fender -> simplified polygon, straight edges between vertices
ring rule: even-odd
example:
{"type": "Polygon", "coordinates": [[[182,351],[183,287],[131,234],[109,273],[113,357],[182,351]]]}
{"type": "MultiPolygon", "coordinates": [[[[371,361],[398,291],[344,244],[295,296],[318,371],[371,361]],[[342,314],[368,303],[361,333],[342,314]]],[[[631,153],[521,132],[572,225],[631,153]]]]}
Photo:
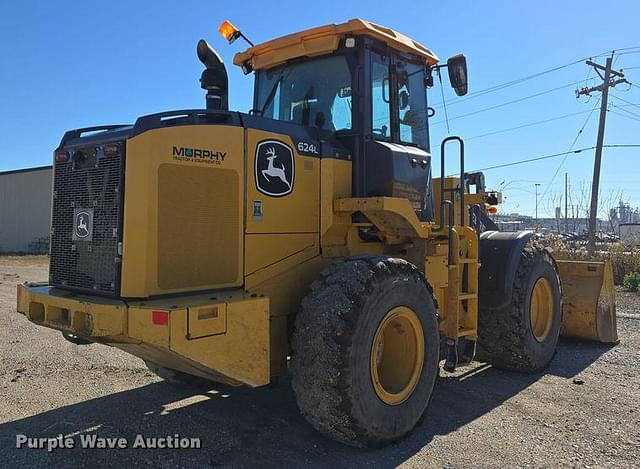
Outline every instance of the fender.
{"type": "Polygon", "coordinates": [[[479,310],[503,308],[511,302],[513,291],[513,285],[521,254],[526,245],[533,235],[532,231],[507,232],[487,231],[480,235],[480,256],[481,266],[479,270],[479,310]]]}

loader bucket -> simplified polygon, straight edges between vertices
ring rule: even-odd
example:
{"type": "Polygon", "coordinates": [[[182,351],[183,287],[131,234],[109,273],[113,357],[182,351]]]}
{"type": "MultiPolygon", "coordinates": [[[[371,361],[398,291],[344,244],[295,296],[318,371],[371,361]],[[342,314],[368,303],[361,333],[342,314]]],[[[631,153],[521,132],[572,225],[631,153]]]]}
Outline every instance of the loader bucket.
{"type": "Polygon", "coordinates": [[[599,262],[595,261],[576,261],[555,259],[558,268],[562,291],[563,311],[563,320],[560,334],[564,335],[607,343],[618,343],[616,319],[615,293],[612,267],[610,261],[599,262]]]}

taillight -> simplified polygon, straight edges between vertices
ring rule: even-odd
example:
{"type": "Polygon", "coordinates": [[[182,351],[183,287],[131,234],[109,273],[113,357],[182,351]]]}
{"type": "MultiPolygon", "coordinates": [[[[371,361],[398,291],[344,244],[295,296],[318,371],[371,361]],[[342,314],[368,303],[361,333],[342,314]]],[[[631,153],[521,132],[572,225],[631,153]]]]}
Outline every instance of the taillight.
{"type": "Polygon", "coordinates": [[[65,162],[69,160],[69,154],[67,151],[61,150],[56,152],[55,153],[55,162],[65,162]]]}
{"type": "Polygon", "coordinates": [[[121,144],[115,143],[108,143],[110,144],[105,144],[103,148],[103,153],[105,157],[114,156],[119,155],[121,150],[120,145],[121,144]]]}

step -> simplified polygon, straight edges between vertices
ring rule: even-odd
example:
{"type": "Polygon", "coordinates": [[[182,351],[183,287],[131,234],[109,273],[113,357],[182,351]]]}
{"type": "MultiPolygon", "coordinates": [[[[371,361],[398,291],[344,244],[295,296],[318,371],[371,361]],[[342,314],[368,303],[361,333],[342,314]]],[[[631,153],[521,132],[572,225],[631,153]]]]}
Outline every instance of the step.
{"type": "Polygon", "coordinates": [[[476,293],[464,293],[458,295],[458,299],[461,301],[464,300],[475,299],[478,297],[476,293]]]}
{"type": "Polygon", "coordinates": [[[466,264],[471,264],[478,263],[478,260],[474,258],[459,258],[459,263],[466,264]]]}

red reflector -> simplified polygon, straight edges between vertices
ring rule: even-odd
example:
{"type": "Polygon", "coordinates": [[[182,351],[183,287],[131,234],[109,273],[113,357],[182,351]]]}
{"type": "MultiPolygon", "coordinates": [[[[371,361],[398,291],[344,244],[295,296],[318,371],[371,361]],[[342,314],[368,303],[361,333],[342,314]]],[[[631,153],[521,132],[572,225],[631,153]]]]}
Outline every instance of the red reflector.
{"type": "Polygon", "coordinates": [[[114,156],[119,154],[120,152],[120,145],[116,143],[112,143],[110,144],[105,144],[103,148],[104,156],[114,156]]]}
{"type": "Polygon", "coordinates": [[[152,323],[155,325],[168,325],[169,321],[169,312],[165,311],[152,311],[152,323]]]}
{"type": "Polygon", "coordinates": [[[60,151],[55,153],[55,161],[58,162],[65,162],[69,159],[69,155],[68,152],[64,151],[60,151]]]}

